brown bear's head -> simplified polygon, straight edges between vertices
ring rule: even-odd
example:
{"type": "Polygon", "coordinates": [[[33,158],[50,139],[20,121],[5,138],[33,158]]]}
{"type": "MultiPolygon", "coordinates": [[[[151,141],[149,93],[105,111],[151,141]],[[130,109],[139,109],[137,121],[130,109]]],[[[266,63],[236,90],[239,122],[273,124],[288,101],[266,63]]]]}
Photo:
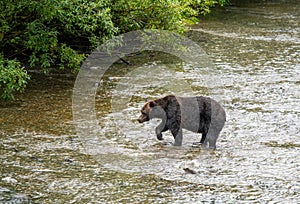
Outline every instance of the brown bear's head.
{"type": "Polygon", "coordinates": [[[138,122],[142,123],[150,120],[151,119],[150,114],[150,113],[155,106],[156,106],[156,103],[154,101],[150,101],[146,103],[141,110],[141,114],[138,119],[138,122]]]}

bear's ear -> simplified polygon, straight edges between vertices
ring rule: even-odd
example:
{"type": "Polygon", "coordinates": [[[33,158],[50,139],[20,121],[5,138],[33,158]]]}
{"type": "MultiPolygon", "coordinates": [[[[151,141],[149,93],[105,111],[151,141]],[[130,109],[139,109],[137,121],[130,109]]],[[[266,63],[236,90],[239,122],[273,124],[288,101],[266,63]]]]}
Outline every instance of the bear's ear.
{"type": "Polygon", "coordinates": [[[149,105],[151,108],[155,106],[156,104],[156,102],[152,101],[151,102],[150,100],[149,105]]]}

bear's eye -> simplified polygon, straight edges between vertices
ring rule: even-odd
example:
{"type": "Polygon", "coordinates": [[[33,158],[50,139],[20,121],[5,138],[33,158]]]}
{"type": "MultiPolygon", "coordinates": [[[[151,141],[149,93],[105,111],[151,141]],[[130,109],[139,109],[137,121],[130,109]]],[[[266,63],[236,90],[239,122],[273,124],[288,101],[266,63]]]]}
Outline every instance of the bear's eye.
{"type": "Polygon", "coordinates": [[[142,115],[146,115],[146,113],[145,112],[141,112],[142,115]]]}

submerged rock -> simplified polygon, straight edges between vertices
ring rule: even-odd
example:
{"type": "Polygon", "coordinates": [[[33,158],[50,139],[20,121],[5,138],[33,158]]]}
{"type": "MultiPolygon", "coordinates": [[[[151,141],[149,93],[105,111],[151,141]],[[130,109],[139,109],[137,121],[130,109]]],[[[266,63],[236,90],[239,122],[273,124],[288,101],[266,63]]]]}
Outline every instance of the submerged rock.
{"type": "Polygon", "coordinates": [[[183,170],[187,173],[192,174],[196,174],[198,173],[194,170],[189,168],[183,168],[183,170]]]}

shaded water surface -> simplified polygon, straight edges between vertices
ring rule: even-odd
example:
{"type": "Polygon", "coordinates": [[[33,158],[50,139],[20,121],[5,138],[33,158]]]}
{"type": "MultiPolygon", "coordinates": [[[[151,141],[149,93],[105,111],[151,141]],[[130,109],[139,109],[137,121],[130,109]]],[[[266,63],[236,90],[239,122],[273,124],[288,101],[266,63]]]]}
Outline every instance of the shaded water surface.
{"type": "Polygon", "coordinates": [[[0,203],[10,202],[19,203],[193,203],[209,202],[222,203],[258,202],[299,203],[300,199],[300,74],[300,58],[299,1],[273,1],[269,3],[239,4],[219,10],[196,25],[187,35],[204,49],[210,57],[219,73],[213,81],[206,80],[212,75],[208,71],[194,68],[167,54],[153,54],[146,53],[125,59],[132,64],[116,63],[103,77],[96,96],[96,107],[100,130],[97,140],[99,147],[97,151],[91,150],[76,134],[72,118],[72,104],[71,100],[74,78],[64,75],[36,76],[25,93],[16,97],[16,101],[0,106],[0,155],[1,159],[0,174],[0,203]],[[179,95],[208,95],[214,98],[224,106],[228,119],[217,143],[218,148],[215,152],[193,147],[192,143],[200,140],[200,136],[185,130],[183,146],[179,148],[171,145],[173,138],[168,132],[164,136],[165,140],[161,143],[155,139],[154,130],[159,121],[154,120],[148,123],[139,124],[135,121],[146,98],[154,99],[173,92],[179,95]],[[123,103],[115,102],[129,96],[130,100],[123,103]]]}

